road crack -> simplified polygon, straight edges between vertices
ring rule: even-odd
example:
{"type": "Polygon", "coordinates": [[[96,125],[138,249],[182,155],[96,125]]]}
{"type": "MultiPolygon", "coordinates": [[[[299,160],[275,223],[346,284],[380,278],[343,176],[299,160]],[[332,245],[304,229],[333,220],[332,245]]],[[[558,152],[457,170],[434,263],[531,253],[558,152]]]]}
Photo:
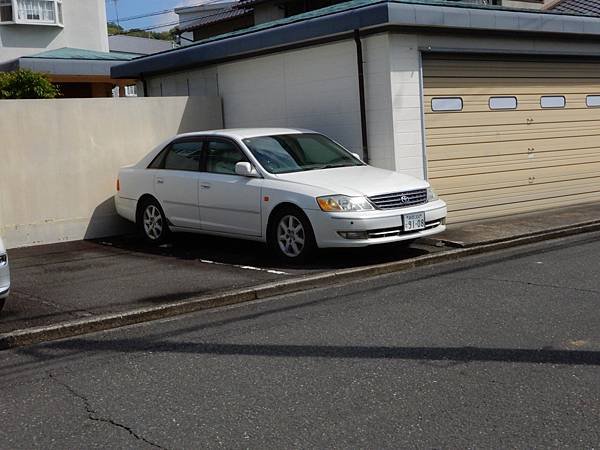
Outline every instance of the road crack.
{"type": "Polygon", "coordinates": [[[88,398],[71,387],[71,386],[55,377],[52,373],[48,372],[48,376],[51,380],[65,388],[72,396],[82,401],[89,420],[105,423],[124,430],[136,439],[144,442],[153,447],[166,450],[166,447],[163,447],[145,438],[137,433],[130,427],[114,420],[108,417],[101,416],[92,406],[88,398]]]}

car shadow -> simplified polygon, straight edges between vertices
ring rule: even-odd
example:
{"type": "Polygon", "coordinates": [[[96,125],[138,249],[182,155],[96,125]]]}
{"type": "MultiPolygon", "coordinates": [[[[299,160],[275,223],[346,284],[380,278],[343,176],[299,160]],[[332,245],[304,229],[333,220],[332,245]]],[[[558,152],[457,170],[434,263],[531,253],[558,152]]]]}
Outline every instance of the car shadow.
{"type": "Polygon", "coordinates": [[[362,248],[353,248],[319,249],[310,262],[299,264],[291,264],[283,262],[272,255],[264,243],[228,238],[186,233],[178,233],[173,235],[170,242],[161,246],[157,246],[147,243],[140,235],[130,235],[91,240],[96,244],[133,252],[165,257],[241,266],[249,266],[267,269],[296,269],[312,271],[339,269],[396,261],[428,254],[430,250],[417,246],[408,246],[401,244],[385,244],[362,248]]]}

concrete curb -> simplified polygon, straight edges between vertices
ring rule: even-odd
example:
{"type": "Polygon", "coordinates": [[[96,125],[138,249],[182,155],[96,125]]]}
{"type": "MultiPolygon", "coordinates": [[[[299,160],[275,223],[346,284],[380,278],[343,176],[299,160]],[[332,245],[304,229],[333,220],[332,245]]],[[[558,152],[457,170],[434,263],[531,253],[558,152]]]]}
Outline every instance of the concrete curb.
{"type": "Polygon", "coordinates": [[[539,235],[544,236],[548,234],[557,232],[596,225],[600,225],[600,220],[595,220],[591,221],[588,221],[572,224],[562,227],[558,227],[547,230],[538,231],[534,231],[509,238],[499,238],[476,242],[475,243],[441,238],[437,239],[435,237],[429,238],[424,238],[423,241],[432,245],[441,244],[449,247],[458,248],[467,248],[484,245],[498,243],[511,239],[531,237],[539,235]]]}
{"type": "Polygon", "coordinates": [[[136,309],[116,314],[110,314],[64,322],[47,326],[31,328],[0,334],[0,350],[13,348],[136,324],[214,308],[227,306],[331,285],[366,277],[372,277],[459,259],[468,256],[477,255],[527,244],[600,230],[600,222],[592,223],[527,235],[511,239],[441,252],[400,261],[304,276],[288,280],[269,283],[253,287],[179,301],[164,305],[136,309]]]}

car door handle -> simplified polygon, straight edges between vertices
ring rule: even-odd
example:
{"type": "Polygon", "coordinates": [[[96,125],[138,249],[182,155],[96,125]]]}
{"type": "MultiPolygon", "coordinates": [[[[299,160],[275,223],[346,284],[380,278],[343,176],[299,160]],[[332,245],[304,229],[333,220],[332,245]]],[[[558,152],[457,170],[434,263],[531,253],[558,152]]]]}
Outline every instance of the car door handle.
{"type": "Polygon", "coordinates": [[[201,183],[200,185],[202,189],[210,189],[211,187],[211,185],[207,183],[201,183]]]}
{"type": "Polygon", "coordinates": [[[165,181],[161,178],[157,178],[156,181],[157,184],[163,184],[164,182],[165,181]]]}

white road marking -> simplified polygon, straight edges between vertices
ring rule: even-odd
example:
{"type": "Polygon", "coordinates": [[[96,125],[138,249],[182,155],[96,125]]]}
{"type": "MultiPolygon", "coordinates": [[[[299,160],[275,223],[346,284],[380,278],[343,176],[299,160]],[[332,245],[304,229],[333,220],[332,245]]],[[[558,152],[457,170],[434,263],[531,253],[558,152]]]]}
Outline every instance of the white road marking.
{"type": "Polygon", "coordinates": [[[208,260],[200,259],[200,262],[207,264],[227,266],[233,267],[246,270],[251,270],[264,272],[273,274],[282,275],[290,275],[287,272],[270,269],[260,268],[252,266],[242,265],[229,264],[208,260]]]}

